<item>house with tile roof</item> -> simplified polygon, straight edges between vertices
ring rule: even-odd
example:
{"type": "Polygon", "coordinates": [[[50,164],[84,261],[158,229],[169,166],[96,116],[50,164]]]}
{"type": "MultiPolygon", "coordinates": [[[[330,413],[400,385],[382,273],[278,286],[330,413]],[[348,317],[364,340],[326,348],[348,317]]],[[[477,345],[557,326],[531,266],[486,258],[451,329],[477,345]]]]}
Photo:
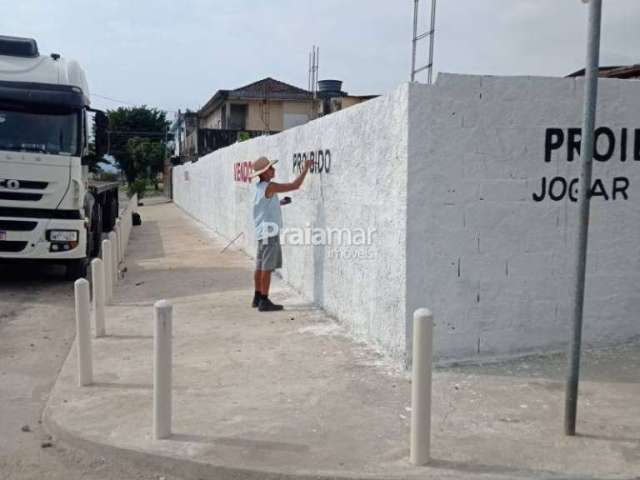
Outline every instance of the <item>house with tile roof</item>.
{"type": "Polygon", "coordinates": [[[303,124],[312,119],[317,108],[317,104],[311,92],[272,78],[269,77],[233,90],[218,90],[204,106],[199,110],[200,128],[248,131],[277,132],[303,124]]]}
{"type": "Polygon", "coordinates": [[[315,93],[269,77],[233,90],[219,90],[196,112],[178,113],[171,131],[176,140],[172,163],[178,164],[187,161],[196,161],[199,157],[242,140],[262,135],[275,133],[304,124],[311,120],[368,100],[376,96],[351,96],[341,90],[342,82],[335,80],[318,81],[319,90],[315,93]]]}

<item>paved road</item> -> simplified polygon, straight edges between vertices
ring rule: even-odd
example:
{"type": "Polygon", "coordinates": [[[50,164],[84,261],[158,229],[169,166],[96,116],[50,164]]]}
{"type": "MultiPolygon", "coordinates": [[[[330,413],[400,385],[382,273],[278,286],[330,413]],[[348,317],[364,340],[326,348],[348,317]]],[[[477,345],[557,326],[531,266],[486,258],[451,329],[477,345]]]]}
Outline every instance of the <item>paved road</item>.
{"type": "Polygon", "coordinates": [[[98,480],[157,479],[162,476],[168,480],[172,477],[119,461],[73,450],[49,437],[39,421],[50,390],[74,339],[75,325],[73,306],[73,283],[64,280],[64,268],[56,266],[42,267],[0,264],[0,480],[44,479],[53,480],[98,480]]]}

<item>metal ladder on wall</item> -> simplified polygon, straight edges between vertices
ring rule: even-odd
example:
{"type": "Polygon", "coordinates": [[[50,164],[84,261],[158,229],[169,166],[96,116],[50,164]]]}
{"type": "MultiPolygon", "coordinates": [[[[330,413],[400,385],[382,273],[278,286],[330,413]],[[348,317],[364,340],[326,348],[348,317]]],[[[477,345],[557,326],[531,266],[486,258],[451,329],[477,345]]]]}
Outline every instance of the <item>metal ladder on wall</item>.
{"type": "Polygon", "coordinates": [[[430,30],[422,34],[418,34],[418,28],[419,8],[420,0],[414,0],[414,17],[413,38],[411,80],[414,83],[417,74],[427,69],[427,84],[432,84],[433,62],[434,49],[435,29],[436,7],[436,0],[431,0],[431,9],[430,30]],[[418,68],[416,68],[416,55],[418,42],[426,38],[429,38],[429,45],[428,64],[418,68]]]}

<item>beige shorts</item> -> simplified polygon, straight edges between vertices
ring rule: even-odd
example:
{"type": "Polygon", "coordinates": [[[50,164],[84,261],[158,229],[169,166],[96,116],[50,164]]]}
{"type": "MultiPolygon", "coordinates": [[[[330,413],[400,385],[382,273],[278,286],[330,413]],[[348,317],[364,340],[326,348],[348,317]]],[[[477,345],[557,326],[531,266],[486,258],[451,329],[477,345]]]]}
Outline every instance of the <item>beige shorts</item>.
{"type": "Polygon", "coordinates": [[[265,271],[272,271],[282,267],[282,254],[279,236],[274,236],[264,240],[259,240],[256,257],[256,270],[265,271]]]}

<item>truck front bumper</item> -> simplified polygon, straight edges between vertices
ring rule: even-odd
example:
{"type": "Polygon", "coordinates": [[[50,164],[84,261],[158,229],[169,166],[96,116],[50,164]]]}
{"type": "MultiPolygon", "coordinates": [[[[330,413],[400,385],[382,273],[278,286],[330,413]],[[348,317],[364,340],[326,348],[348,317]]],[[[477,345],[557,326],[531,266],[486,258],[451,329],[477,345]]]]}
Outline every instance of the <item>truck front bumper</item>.
{"type": "Polygon", "coordinates": [[[0,259],[50,260],[55,261],[60,261],[85,258],[87,250],[87,234],[84,220],[49,219],[17,217],[0,217],[0,259]],[[78,241],[73,247],[65,250],[63,244],[57,244],[58,251],[52,251],[52,242],[48,240],[48,232],[53,230],[72,231],[78,231],[78,241]]]}

